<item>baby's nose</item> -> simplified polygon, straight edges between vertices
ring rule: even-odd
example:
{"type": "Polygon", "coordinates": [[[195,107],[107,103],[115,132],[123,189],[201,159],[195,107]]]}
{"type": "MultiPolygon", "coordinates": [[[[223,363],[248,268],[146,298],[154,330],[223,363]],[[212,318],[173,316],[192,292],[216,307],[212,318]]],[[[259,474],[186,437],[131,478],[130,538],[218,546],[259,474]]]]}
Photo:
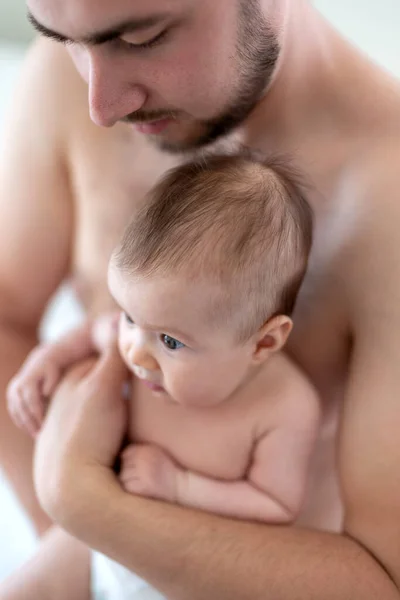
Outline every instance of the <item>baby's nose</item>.
{"type": "Polygon", "coordinates": [[[146,372],[159,370],[158,364],[154,357],[143,347],[139,347],[133,345],[129,354],[130,363],[134,372],[137,376],[141,378],[145,378],[146,372]]]}

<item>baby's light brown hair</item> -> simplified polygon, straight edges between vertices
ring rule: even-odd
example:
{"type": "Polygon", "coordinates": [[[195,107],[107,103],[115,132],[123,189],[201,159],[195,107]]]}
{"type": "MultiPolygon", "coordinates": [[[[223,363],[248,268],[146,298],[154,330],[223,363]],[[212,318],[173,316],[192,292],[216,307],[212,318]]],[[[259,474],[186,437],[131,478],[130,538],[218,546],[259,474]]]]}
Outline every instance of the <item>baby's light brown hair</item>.
{"type": "Polygon", "coordinates": [[[189,163],[172,170],[150,191],[143,205],[128,226],[113,257],[114,264],[122,273],[132,277],[169,276],[211,282],[220,292],[207,318],[235,324],[239,341],[245,341],[273,316],[292,313],[299,288],[305,273],[312,240],[313,217],[311,209],[303,193],[304,185],[297,173],[288,162],[281,159],[259,161],[244,153],[236,156],[216,156],[189,163]]]}

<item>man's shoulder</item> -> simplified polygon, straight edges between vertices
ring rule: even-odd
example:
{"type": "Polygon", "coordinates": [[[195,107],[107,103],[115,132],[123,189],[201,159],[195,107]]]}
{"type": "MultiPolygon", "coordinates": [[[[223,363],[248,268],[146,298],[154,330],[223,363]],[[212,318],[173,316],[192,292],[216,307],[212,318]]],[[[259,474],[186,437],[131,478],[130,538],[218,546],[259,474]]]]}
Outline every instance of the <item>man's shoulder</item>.
{"type": "Polygon", "coordinates": [[[46,140],[50,144],[65,140],[75,120],[81,120],[80,115],[87,111],[87,94],[84,83],[77,72],[65,48],[51,41],[39,38],[32,45],[28,51],[21,72],[14,96],[13,115],[25,125],[25,121],[29,121],[32,134],[46,140]]]}
{"type": "Polygon", "coordinates": [[[347,203],[353,213],[354,233],[355,239],[364,239],[370,235],[379,236],[392,232],[390,220],[400,218],[400,110],[399,112],[399,122],[393,125],[392,132],[369,139],[369,147],[360,152],[354,164],[348,172],[343,189],[343,202],[347,203]]]}
{"type": "Polygon", "coordinates": [[[400,295],[400,237],[399,233],[400,215],[400,126],[398,130],[376,138],[368,149],[359,155],[357,164],[346,178],[346,182],[343,186],[343,230],[345,234],[342,241],[339,260],[343,286],[342,292],[348,295],[349,307],[353,315],[352,321],[375,310],[379,305],[383,309],[400,295]]]}
{"type": "Polygon", "coordinates": [[[399,157],[400,147],[400,95],[399,97],[399,107],[397,117],[393,116],[388,125],[389,130],[385,130],[375,136],[372,135],[370,139],[366,136],[365,150],[360,153],[355,175],[358,176],[361,184],[365,183],[367,187],[360,186],[360,192],[367,197],[373,200],[373,196],[368,193],[372,185],[372,190],[379,189],[388,182],[400,181],[399,157]]]}
{"type": "Polygon", "coordinates": [[[35,96],[40,95],[41,100],[48,104],[52,103],[56,100],[59,106],[61,102],[64,108],[69,103],[75,98],[77,94],[82,94],[84,90],[84,85],[74,67],[70,58],[67,53],[66,49],[62,46],[46,39],[39,38],[32,45],[27,53],[25,64],[22,71],[20,87],[27,89],[35,96]]]}
{"type": "Polygon", "coordinates": [[[349,159],[337,182],[336,189],[331,205],[332,221],[339,234],[337,238],[340,247],[346,246],[349,250],[357,244],[371,235],[378,236],[384,233],[381,226],[389,225],[388,218],[400,217],[400,109],[398,123],[394,123],[391,131],[380,133],[376,135],[366,132],[365,138],[355,150],[353,158],[349,159]]]}
{"type": "Polygon", "coordinates": [[[33,42],[30,47],[27,54],[29,60],[38,62],[44,70],[51,69],[55,76],[59,70],[68,68],[70,60],[64,46],[43,37],[37,37],[33,42]]]}

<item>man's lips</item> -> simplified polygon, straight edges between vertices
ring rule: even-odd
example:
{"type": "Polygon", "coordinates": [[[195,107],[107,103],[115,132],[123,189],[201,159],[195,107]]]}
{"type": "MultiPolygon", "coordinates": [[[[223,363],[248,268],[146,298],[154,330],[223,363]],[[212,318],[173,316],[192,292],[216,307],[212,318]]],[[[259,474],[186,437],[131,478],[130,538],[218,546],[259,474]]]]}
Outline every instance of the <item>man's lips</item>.
{"type": "Polygon", "coordinates": [[[158,120],[149,122],[141,122],[133,123],[134,128],[141,133],[146,134],[155,135],[160,133],[166,129],[166,127],[174,120],[169,117],[162,119],[158,120]]]}

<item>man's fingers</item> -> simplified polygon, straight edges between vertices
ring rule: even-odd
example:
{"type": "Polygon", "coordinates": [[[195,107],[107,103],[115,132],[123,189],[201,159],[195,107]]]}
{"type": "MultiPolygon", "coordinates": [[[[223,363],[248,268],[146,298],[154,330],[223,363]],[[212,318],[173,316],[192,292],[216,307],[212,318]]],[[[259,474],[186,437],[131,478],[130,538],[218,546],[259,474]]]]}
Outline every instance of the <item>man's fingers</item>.
{"type": "Polygon", "coordinates": [[[91,372],[88,379],[94,381],[98,386],[117,387],[121,387],[124,382],[128,380],[128,370],[121,357],[118,348],[116,344],[113,344],[101,355],[91,372]]]}
{"type": "Polygon", "coordinates": [[[42,390],[43,396],[48,397],[52,395],[57,385],[61,378],[61,374],[59,369],[55,367],[50,367],[47,372],[43,380],[42,385],[42,390]]]}
{"type": "Polygon", "coordinates": [[[89,386],[93,393],[100,394],[107,390],[114,389],[124,393],[124,385],[129,379],[129,372],[120,355],[117,346],[113,345],[108,348],[98,359],[89,359],[70,369],[60,384],[60,388],[78,385],[82,383],[89,386]]]}
{"type": "Polygon", "coordinates": [[[71,383],[80,381],[86,378],[94,368],[96,364],[96,358],[91,358],[79,363],[79,364],[74,366],[68,370],[67,374],[63,377],[61,385],[65,382],[71,383]]]}

